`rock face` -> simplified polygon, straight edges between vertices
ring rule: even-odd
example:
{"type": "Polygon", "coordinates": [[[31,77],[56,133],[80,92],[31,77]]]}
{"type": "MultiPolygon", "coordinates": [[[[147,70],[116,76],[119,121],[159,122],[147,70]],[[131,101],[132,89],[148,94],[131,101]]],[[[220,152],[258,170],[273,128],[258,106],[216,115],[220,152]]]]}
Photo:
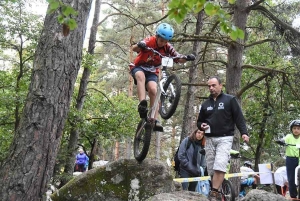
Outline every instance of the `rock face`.
{"type": "Polygon", "coordinates": [[[277,195],[273,193],[262,190],[260,190],[254,189],[247,193],[247,195],[242,199],[239,201],[285,201],[288,200],[284,197],[280,195],[277,195]]]}
{"type": "Polygon", "coordinates": [[[156,195],[153,196],[146,200],[149,201],[208,201],[208,200],[205,196],[195,192],[185,191],[175,191],[177,192],[168,193],[164,193],[156,195]]]}
{"type": "Polygon", "coordinates": [[[74,201],[79,200],[98,201],[102,200],[109,201],[121,201],[136,200],[138,201],[145,200],[150,197],[157,194],[170,192],[174,191],[173,177],[170,173],[170,169],[166,165],[160,161],[154,160],[144,160],[141,164],[134,160],[121,159],[107,164],[103,167],[96,168],[88,171],[76,177],[64,186],[57,192],[50,197],[54,201],[65,201],[70,200],[74,201]]]}
{"type": "MultiPolygon", "coordinates": [[[[108,163],[105,166],[96,168],[88,171],[76,177],[60,189],[50,196],[53,201],[205,201],[209,200],[205,196],[195,192],[182,191],[181,184],[177,182],[173,182],[173,178],[169,167],[161,161],[147,159],[140,163],[133,159],[131,160],[124,159],[108,163]]],[[[261,190],[251,190],[241,201],[282,201],[286,200],[284,197],[276,194],[261,190]]]]}

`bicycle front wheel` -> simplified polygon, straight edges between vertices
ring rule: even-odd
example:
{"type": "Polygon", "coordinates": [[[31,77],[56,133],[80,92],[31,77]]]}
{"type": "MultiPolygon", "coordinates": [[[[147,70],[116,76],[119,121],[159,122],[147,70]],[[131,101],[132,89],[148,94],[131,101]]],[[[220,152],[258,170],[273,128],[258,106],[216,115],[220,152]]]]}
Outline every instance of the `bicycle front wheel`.
{"type": "Polygon", "coordinates": [[[222,195],[224,199],[222,200],[227,201],[235,201],[235,194],[232,184],[229,180],[225,179],[224,180],[222,184],[222,195]]]}
{"type": "Polygon", "coordinates": [[[137,127],[136,132],[134,139],[134,156],[137,161],[142,162],[146,157],[149,149],[151,138],[152,128],[151,123],[148,122],[144,119],[142,119],[139,123],[137,127]]]}
{"type": "Polygon", "coordinates": [[[159,111],[160,114],[163,119],[168,119],[175,113],[177,106],[178,105],[181,93],[181,82],[178,76],[174,74],[173,74],[169,76],[164,85],[163,88],[165,92],[166,93],[162,93],[160,98],[161,100],[159,111]]]}

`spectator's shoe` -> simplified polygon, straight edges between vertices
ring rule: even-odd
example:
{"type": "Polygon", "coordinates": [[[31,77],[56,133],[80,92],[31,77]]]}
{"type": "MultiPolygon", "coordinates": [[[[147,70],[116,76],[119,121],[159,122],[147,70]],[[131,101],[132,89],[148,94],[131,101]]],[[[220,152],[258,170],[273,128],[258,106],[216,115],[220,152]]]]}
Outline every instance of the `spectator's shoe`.
{"type": "Polygon", "coordinates": [[[208,198],[209,201],[222,201],[221,194],[218,192],[214,191],[210,191],[208,198]]]}
{"type": "Polygon", "coordinates": [[[158,120],[155,120],[155,125],[153,131],[156,131],[163,132],[163,128],[161,124],[158,120]]]}
{"type": "Polygon", "coordinates": [[[147,107],[147,102],[146,100],[142,100],[139,104],[138,107],[138,111],[141,119],[142,118],[146,118],[148,110],[147,107]]]}

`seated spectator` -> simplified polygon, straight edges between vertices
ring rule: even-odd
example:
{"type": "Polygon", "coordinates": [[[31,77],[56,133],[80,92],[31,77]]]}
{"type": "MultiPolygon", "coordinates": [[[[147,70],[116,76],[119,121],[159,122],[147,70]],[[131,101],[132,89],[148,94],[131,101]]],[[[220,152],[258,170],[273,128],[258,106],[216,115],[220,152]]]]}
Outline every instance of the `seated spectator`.
{"type": "MultiPolygon", "coordinates": [[[[241,185],[240,190],[239,197],[244,197],[246,194],[245,187],[252,186],[252,189],[256,189],[258,181],[259,181],[259,175],[252,175],[254,174],[247,176],[242,176],[241,179],[241,185]]],[[[244,164],[245,165],[241,167],[240,170],[241,173],[254,172],[254,170],[252,168],[252,163],[249,161],[245,161],[244,164]]]]}
{"type": "Polygon", "coordinates": [[[286,166],[283,166],[279,168],[275,171],[274,175],[276,188],[277,189],[277,193],[281,195],[285,196],[288,189],[288,182],[287,177],[286,166]]]}

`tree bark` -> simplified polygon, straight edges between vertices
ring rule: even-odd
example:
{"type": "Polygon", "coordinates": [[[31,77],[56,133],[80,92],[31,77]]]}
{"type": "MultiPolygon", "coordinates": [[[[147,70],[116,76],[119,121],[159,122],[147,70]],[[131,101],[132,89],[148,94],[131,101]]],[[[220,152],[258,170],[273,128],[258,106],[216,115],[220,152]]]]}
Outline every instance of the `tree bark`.
{"type": "MultiPolygon", "coordinates": [[[[226,92],[229,94],[236,95],[239,90],[240,90],[241,86],[242,64],[242,60],[244,49],[244,45],[243,47],[244,41],[239,40],[240,43],[230,43],[228,50],[228,63],[226,73],[226,92]]],[[[241,0],[236,2],[234,10],[233,22],[235,26],[236,26],[245,32],[246,23],[247,23],[248,12],[246,8],[252,2],[249,0],[241,0]]],[[[236,128],[235,133],[233,145],[232,149],[240,151],[240,144],[240,134],[236,128]]],[[[230,170],[230,172],[240,172],[240,167],[239,160],[232,160],[230,170]]],[[[238,195],[240,187],[240,177],[235,177],[231,179],[232,183],[235,188],[236,195],[238,195]]]]}
{"type": "MultiPolygon", "coordinates": [[[[68,145],[67,156],[64,172],[70,174],[68,175],[72,175],[74,170],[74,164],[78,142],[79,134],[78,128],[76,126],[76,121],[72,126],[68,145]]],[[[81,111],[84,105],[85,97],[86,96],[88,83],[91,72],[90,68],[85,67],[82,76],[80,83],[79,90],[76,100],[76,110],[81,111]]],[[[96,0],[95,3],[95,8],[93,21],[90,34],[88,49],[88,54],[94,55],[94,52],[96,42],[96,38],[98,25],[100,12],[101,0],[96,0]]]]}
{"type": "MultiPolygon", "coordinates": [[[[187,136],[189,135],[196,126],[197,125],[193,125],[194,121],[193,117],[195,116],[194,107],[195,102],[196,86],[192,85],[188,85],[188,88],[185,107],[184,110],[183,122],[181,135],[180,142],[187,136]]],[[[194,60],[194,64],[190,66],[189,73],[189,83],[193,84],[198,82],[197,77],[198,79],[198,71],[197,60],[198,56],[197,56],[195,62],[194,60]]],[[[201,33],[203,25],[203,19],[204,11],[202,11],[198,13],[198,14],[196,26],[196,30],[195,35],[199,35],[201,33]]],[[[193,45],[193,53],[194,55],[198,55],[200,44],[200,42],[199,41],[195,41],[193,45]]]]}
{"type": "Polygon", "coordinates": [[[80,65],[82,56],[83,41],[85,34],[87,21],[92,1],[90,0],[74,0],[72,1],[62,0],[63,3],[72,5],[74,9],[78,11],[78,15],[76,19],[78,27],[67,36],[65,38],[62,33],[62,25],[58,24],[57,18],[58,12],[46,15],[42,34],[37,47],[34,62],[34,66],[29,91],[20,122],[13,141],[11,145],[9,155],[1,165],[0,172],[0,196],[1,200],[17,201],[22,200],[26,201],[33,200],[37,201],[41,200],[46,191],[46,186],[52,176],[55,159],[56,158],[69,108],[74,86],[80,65]]]}

